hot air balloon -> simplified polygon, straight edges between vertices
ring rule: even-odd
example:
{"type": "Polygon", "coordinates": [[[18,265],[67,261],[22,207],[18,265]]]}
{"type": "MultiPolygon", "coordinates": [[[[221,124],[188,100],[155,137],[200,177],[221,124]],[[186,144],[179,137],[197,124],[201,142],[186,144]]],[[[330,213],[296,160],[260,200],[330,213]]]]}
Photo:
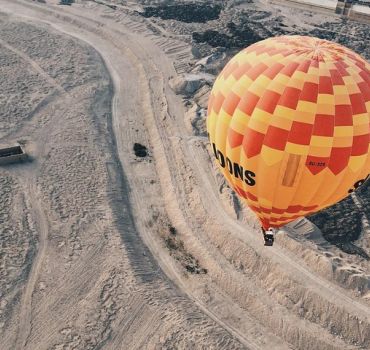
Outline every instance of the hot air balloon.
{"type": "Polygon", "coordinates": [[[282,36],[264,40],[250,46],[240,52],[229,61],[217,78],[211,92],[208,105],[207,128],[212,149],[220,170],[230,185],[243,200],[257,215],[264,230],[280,227],[298,218],[325,208],[341,200],[368,177],[370,170],[370,65],[356,53],[336,43],[316,38],[303,36],[282,36]]]}

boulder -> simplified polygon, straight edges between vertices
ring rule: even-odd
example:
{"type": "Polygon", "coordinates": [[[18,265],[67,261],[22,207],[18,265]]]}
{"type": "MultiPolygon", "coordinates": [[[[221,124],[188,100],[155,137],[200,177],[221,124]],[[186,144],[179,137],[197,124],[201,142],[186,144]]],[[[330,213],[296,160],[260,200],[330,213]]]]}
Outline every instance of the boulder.
{"type": "Polygon", "coordinates": [[[192,95],[201,87],[206,83],[212,83],[214,80],[214,76],[206,73],[200,73],[198,74],[188,74],[180,76],[174,78],[169,81],[170,87],[174,90],[176,94],[179,94],[187,96],[192,95]]]}
{"type": "Polygon", "coordinates": [[[217,51],[213,53],[212,54],[205,57],[204,57],[198,61],[197,61],[195,65],[197,66],[199,65],[205,67],[209,65],[213,64],[217,61],[223,61],[226,57],[226,53],[222,51],[217,51]]]}

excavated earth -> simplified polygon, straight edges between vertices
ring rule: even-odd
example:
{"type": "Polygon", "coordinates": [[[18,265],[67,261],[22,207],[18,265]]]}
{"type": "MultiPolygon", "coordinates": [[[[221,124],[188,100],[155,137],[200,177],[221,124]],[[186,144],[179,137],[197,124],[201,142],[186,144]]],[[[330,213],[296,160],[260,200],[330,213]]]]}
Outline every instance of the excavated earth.
{"type": "Polygon", "coordinates": [[[57,1],[0,0],[0,144],[21,143],[28,155],[27,161],[0,167],[0,350],[79,349],[370,349],[370,240],[369,233],[370,189],[367,182],[344,201],[307,219],[299,219],[279,231],[274,248],[263,247],[256,218],[238,199],[217,173],[206,138],[205,121],[208,94],[216,75],[235,52],[261,39],[282,34],[309,34],[341,42],[370,60],[369,25],[346,20],[329,13],[314,13],[302,8],[271,4],[267,1],[178,1],[126,1],[120,0],[76,1],[70,6],[60,6],[57,1]]]}

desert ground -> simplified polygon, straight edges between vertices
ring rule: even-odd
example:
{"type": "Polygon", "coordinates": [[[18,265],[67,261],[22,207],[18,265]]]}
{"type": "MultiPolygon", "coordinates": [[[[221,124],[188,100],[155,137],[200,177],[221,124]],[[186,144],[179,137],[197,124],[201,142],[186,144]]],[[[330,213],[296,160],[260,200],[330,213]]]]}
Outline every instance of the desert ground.
{"type": "Polygon", "coordinates": [[[0,144],[21,143],[28,155],[27,161],[0,167],[0,350],[135,349],[344,349],[370,349],[370,188],[368,183],[342,202],[306,219],[302,218],[280,230],[273,248],[264,247],[255,215],[244,207],[217,172],[206,137],[205,120],[208,95],[216,75],[231,56],[243,47],[266,37],[290,33],[314,35],[343,43],[370,60],[370,25],[346,20],[329,13],[316,13],[289,4],[255,0],[199,2],[139,0],[76,1],[70,6],[60,6],[57,1],[0,0],[0,144]]]}

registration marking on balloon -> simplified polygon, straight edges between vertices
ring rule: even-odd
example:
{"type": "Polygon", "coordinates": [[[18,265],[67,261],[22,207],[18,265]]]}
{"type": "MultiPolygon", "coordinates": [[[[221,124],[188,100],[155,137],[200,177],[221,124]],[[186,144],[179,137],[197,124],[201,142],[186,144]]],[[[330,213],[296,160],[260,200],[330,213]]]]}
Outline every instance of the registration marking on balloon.
{"type": "Polygon", "coordinates": [[[345,197],[354,184],[367,176],[370,171],[369,143],[370,135],[370,65],[356,53],[335,43],[311,37],[293,36],[284,36],[264,40],[248,47],[232,58],[216,80],[209,99],[207,125],[210,140],[221,171],[233,188],[257,214],[264,228],[279,227],[299,217],[331,205],[345,197]]]}

